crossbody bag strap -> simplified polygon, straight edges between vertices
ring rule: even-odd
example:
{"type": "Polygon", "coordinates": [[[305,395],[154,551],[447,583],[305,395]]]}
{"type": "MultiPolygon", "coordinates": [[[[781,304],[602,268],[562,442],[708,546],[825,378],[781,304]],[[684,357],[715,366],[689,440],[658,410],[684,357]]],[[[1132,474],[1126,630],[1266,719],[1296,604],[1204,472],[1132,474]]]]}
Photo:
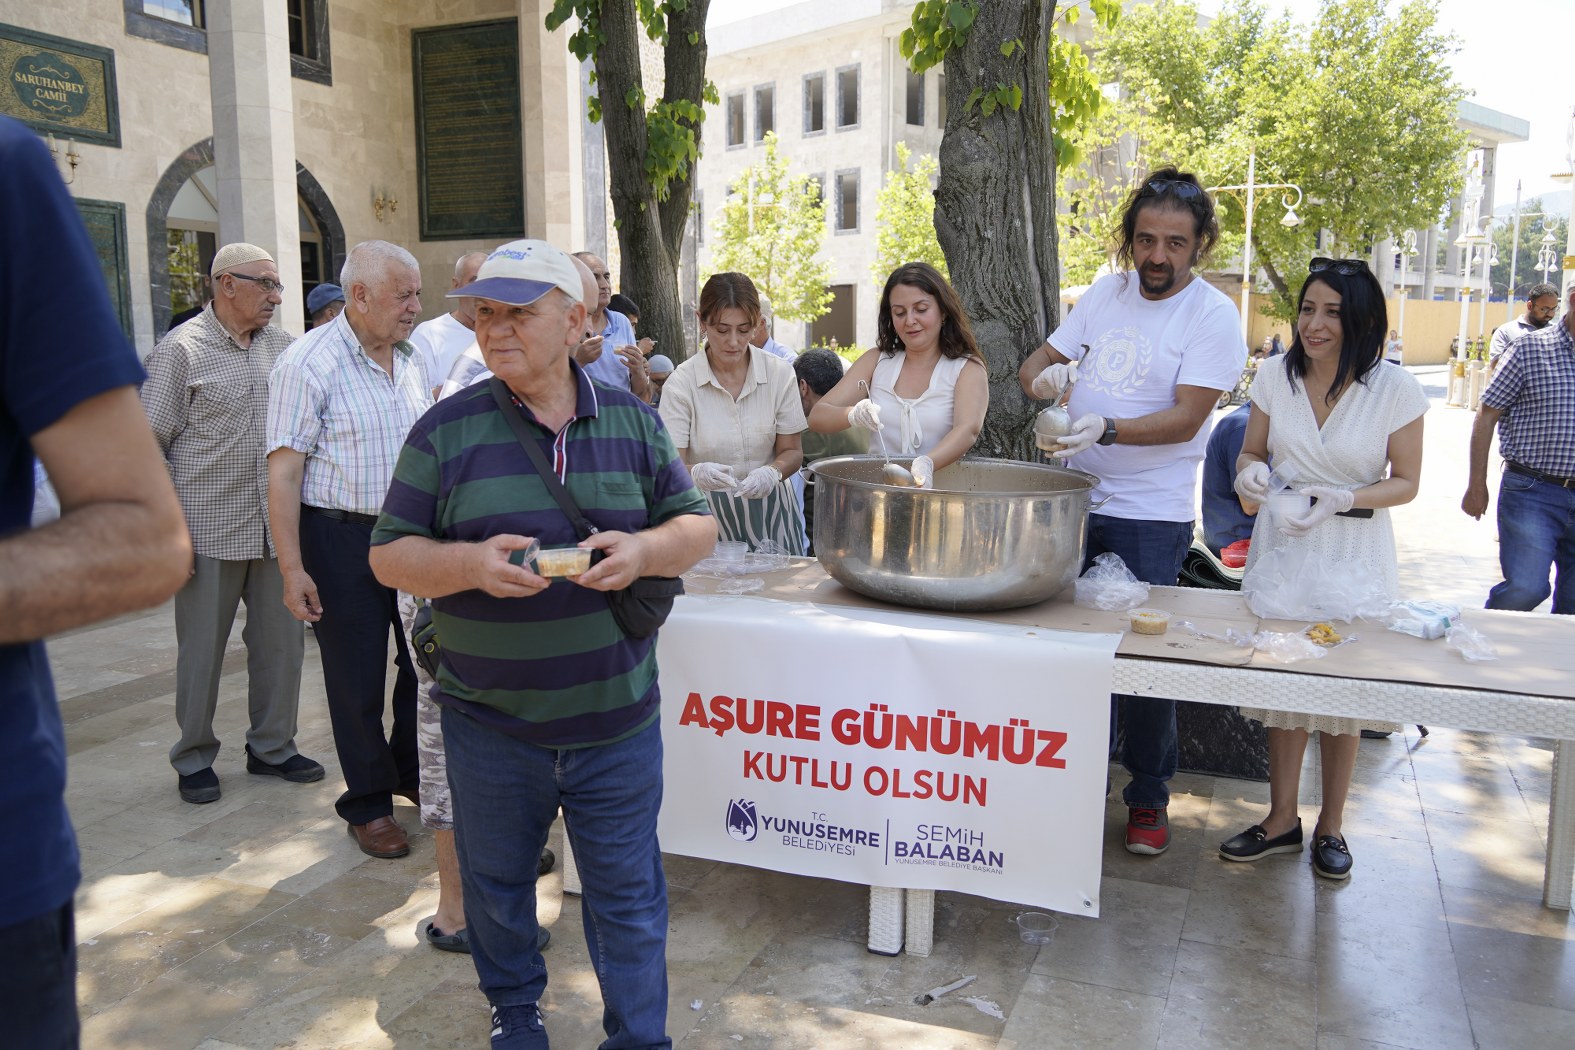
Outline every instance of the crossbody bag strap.
{"type": "Polygon", "coordinates": [[[494,375],[488,382],[491,393],[506,422],[534,464],[544,484],[571,522],[583,540],[600,530],[588,520],[562,483],[542,452],[537,441],[529,431],[505,383],[494,375]]]}

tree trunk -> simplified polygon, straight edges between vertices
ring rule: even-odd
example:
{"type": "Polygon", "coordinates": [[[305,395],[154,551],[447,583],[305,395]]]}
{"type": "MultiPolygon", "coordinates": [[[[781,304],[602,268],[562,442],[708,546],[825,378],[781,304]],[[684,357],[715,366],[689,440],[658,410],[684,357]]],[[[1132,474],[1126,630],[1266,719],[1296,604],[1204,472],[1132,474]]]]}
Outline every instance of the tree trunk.
{"type": "MultiPolygon", "coordinates": [[[[684,332],[678,282],[682,237],[690,203],[694,168],[668,183],[668,198],[663,202],[645,169],[648,146],[646,103],[626,105],[631,90],[645,96],[639,61],[639,42],[645,32],[632,0],[604,0],[599,9],[603,41],[595,56],[597,85],[608,146],[609,185],[621,253],[621,284],[641,307],[641,332],[656,337],[660,350],[678,364],[691,354],[684,332]]],[[[707,51],[704,29],[709,0],[690,0],[686,10],[669,15],[669,36],[664,50],[665,100],[688,99],[700,105],[707,51]],[[697,43],[689,43],[690,33],[697,34],[697,43]]]]}
{"type": "Polygon", "coordinates": [[[974,453],[997,458],[1038,459],[1031,438],[1036,405],[1022,393],[1016,374],[1021,363],[1059,323],[1059,276],[1055,214],[1055,165],[1049,117],[1047,46],[1056,8],[1055,0],[992,0],[981,4],[966,45],[946,55],[947,124],[941,146],[934,224],[954,283],[990,369],[990,408],[974,453]],[[993,90],[998,83],[1023,88],[1021,108],[999,107],[988,117],[966,103],[973,89],[993,90]],[[1010,58],[1000,54],[1003,41],[1022,41],[1010,58]]]}

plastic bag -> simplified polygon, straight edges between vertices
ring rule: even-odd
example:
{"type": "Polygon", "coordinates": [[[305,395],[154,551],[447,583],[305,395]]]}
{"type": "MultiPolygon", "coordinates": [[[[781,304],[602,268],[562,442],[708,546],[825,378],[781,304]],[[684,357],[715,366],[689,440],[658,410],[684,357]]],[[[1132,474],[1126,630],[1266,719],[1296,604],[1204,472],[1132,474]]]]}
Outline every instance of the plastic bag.
{"type": "Polygon", "coordinates": [[[1097,556],[1088,570],[1075,581],[1074,603],[1080,606],[1108,611],[1125,611],[1144,604],[1148,599],[1150,588],[1148,584],[1138,580],[1119,556],[1110,551],[1097,556]]]}
{"type": "Polygon", "coordinates": [[[1437,601],[1398,601],[1391,605],[1383,618],[1388,629],[1425,639],[1435,639],[1445,637],[1447,632],[1460,622],[1461,610],[1459,606],[1437,601]]]}
{"type": "Polygon", "coordinates": [[[1256,651],[1260,652],[1281,663],[1292,663],[1307,659],[1318,659],[1327,656],[1327,649],[1315,643],[1303,633],[1293,633],[1260,631],[1253,635],[1252,644],[1256,651]]]}
{"type": "Polygon", "coordinates": [[[1446,643],[1449,647],[1457,649],[1468,662],[1476,662],[1496,660],[1499,654],[1496,648],[1482,632],[1466,624],[1458,623],[1449,628],[1445,634],[1446,643]]]}
{"type": "Polygon", "coordinates": [[[1392,597],[1357,560],[1337,560],[1318,553],[1299,543],[1268,552],[1258,559],[1243,581],[1242,590],[1252,611],[1261,617],[1274,619],[1350,621],[1358,617],[1381,618],[1392,602],[1392,597]]]}

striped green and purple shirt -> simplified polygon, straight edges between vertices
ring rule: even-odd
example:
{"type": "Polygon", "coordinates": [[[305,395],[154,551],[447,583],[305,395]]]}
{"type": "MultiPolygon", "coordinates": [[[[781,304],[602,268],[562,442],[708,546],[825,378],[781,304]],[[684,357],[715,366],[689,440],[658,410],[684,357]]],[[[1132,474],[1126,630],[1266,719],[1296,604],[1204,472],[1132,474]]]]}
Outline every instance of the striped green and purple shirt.
{"type": "MultiPolygon", "coordinates": [[[[432,604],[443,653],[438,679],[439,699],[498,730],[547,748],[574,748],[614,742],[645,728],[656,715],[659,702],[654,638],[627,638],[612,617],[605,594],[556,578],[546,590],[527,598],[496,598],[474,589],[435,599],[432,604]]],[[[441,401],[416,422],[402,451],[371,542],[376,545],[413,535],[444,541],[478,542],[502,533],[538,538],[543,548],[572,546],[580,541],[571,523],[550,494],[493,399],[489,383],[483,381],[441,401]]],[[[527,408],[517,408],[575,501],[598,529],[633,533],[682,515],[709,513],[656,413],[630,394],[596,386],[571,362],[578,387],[576,414],[556,435],[537,423],[527,408]]]]}

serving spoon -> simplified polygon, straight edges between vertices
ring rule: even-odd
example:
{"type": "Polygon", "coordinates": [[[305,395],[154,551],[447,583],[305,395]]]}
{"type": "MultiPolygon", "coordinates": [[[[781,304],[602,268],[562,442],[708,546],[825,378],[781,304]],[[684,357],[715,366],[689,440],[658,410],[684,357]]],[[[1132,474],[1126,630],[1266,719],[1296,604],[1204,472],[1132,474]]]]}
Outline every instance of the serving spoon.
{"type": "MultiPolygon", "coordinates": [[[[899,487],[918,487],[917,480],[908,469],[891,461],[883,441],[883,429],[877,429],[875,432],[882,456],[885,461],[882,471],[883,483],[899,487]]],[[[857,382],[862,390],[866,400],[871,399],[870,389],[867,381],[861,380],[857,382]]]]}

